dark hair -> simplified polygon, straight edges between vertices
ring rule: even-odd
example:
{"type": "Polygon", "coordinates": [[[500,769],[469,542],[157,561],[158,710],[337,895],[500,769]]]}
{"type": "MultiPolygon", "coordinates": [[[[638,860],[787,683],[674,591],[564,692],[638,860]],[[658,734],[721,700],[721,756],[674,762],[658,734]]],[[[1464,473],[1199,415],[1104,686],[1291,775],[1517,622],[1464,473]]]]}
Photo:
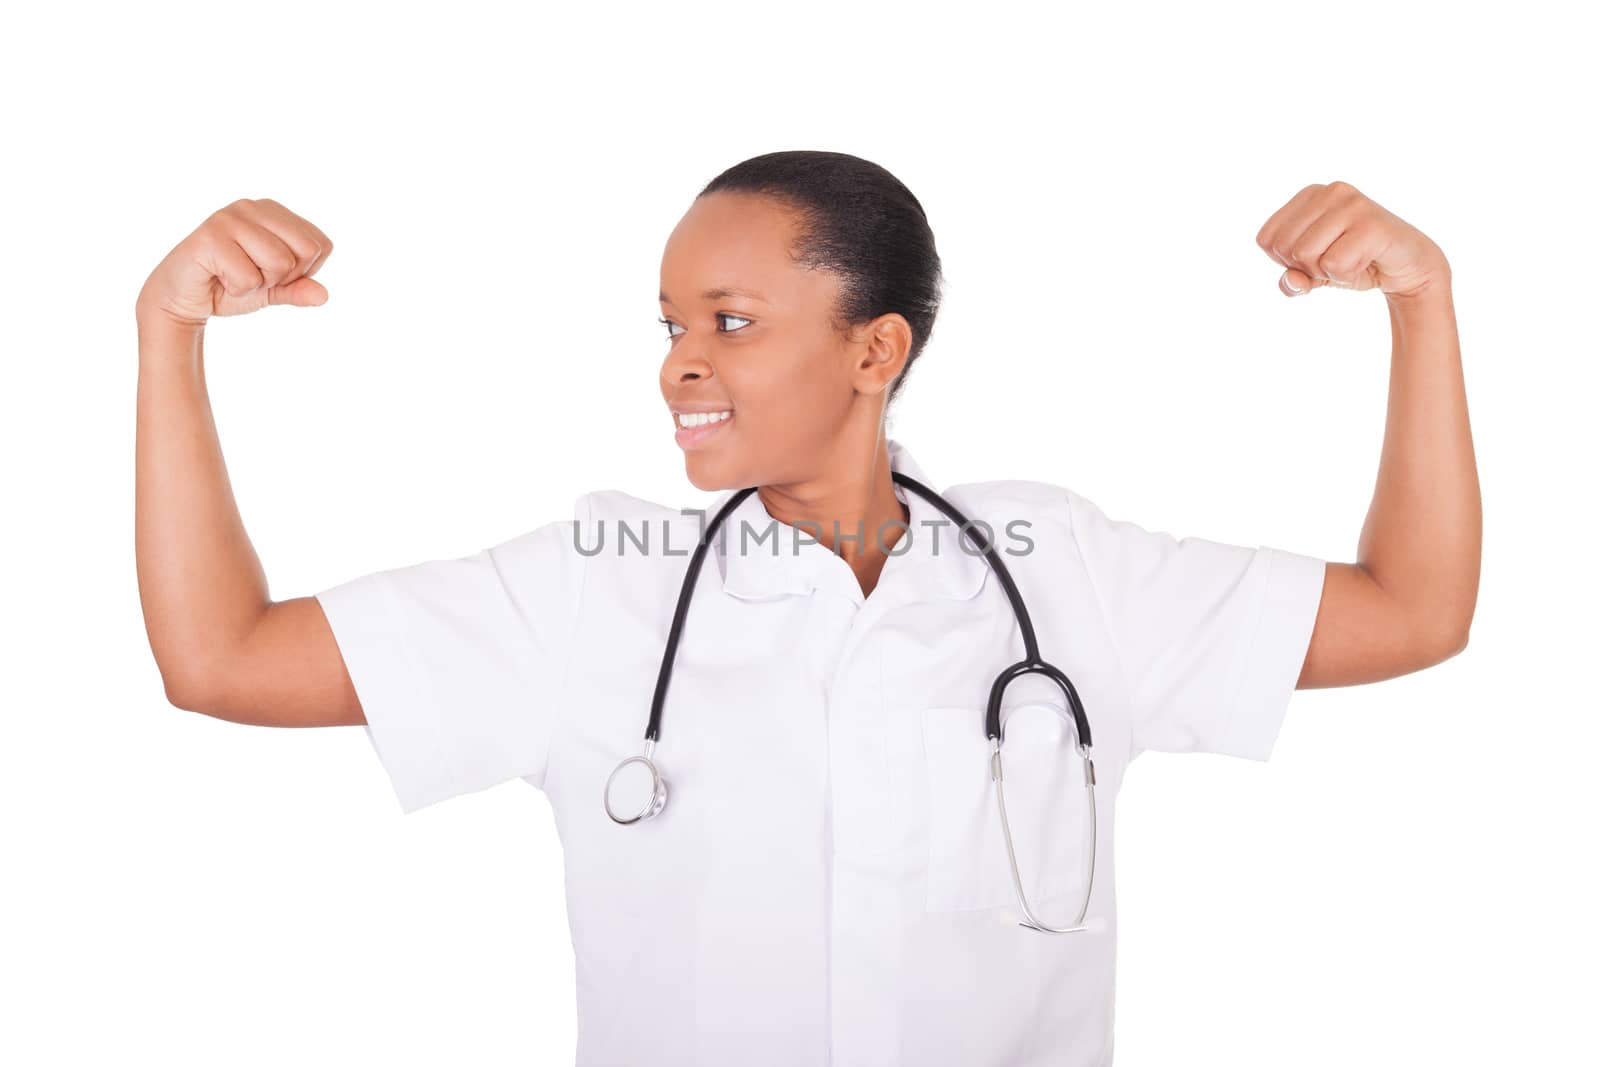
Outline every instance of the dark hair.
{"type": "Polygon", "coordinates": [[[849,154],[826,151],[798,150],[761,154],[734,165],[710,181],[696,198],[721,191],[771,196],[800,215],[800,236],[791,253],[796,263],[808,269],[825,269],[841,276],[841,297],[836,312],[844,327],[859,324],[886,313],[899,313],[911,324],[912,342],[902,371],[890,388],[888,402],[892,404],[932,333],[941,298],[942,268],[925,211],[909,189],[882,166],[849,154]]]}

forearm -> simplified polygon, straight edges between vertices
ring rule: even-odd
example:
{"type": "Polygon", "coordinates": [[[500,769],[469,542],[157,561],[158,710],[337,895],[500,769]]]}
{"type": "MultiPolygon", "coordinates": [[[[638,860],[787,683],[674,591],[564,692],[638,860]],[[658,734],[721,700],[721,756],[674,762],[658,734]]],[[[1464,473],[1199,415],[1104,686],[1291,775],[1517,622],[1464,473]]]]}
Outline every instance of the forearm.
{"type": "Polygon", "coordinates": [[[234,500],[206,390],[203,363],[203,327],[185,326],[157,312],[148,313],[141,307],[138,319],[139,363],[137,394],[135,498],[135,546],[139,591],[149,641],[171,701],[181,707],[196,704],[229,651],[251,631],[269,604],[266,580],[234,500]]]}
{"type": "Polygon", "coordinates": [[[1422,646],[1452,654],[1465,644],[1476,601],[1480,568],[1482,525],[1481,500],[1468,416],[1463,370],[1449,274],[1445,271],[1438,284],[1418,296],[1387,297],[1393,339],[1386,424],[1375,491],[1359,541],[1357,561],[1407,620],[1407,630],[1422,646]]]}

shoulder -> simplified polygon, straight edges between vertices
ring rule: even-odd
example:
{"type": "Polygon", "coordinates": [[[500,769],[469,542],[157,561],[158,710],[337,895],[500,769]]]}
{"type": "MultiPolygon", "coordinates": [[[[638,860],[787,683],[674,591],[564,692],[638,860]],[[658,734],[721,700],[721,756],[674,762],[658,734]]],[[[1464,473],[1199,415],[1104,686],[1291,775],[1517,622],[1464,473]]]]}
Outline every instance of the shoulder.
{"type": "Polygon", "coordinates": [[[1145,529],[1131,522],[1110,517],[1088,496],[1072,487],[1043,481],[1014,479],[967,483],[950,487],[945,495],[963,511],[968,509],[992,522],[998,517],[1003,522],[1014,517],[1032,522],[1056,525],[1071,538],[1149,533],[1145,529]]]}
{"type": "Polygon", "coordinates": [[[1012,479],[957,484],[943,494],[969,521],[982,522],[994,541],[1023,546],[1019,554],[1034,559],[1018,561],[1054,568],[1069,560],[1089,569],[1092,559],[1114,568],[1129,554],[1163,546],[1169,535],[1151,532],[1134,523],[1109,517],[1092,499],[1069,486],[1036,480],[1012,479]]]}
{"type": "Polygon", "coordinates": [[[491,548],[489,552],[494,562],[503,569],[528,572],[559,567],[575,572],[584,570],[589,559],[600,554],[592,548],[603,539],[612,540],[624,529],[637,538],[648,527],[684,519],[679,509],[616,490],[607,489],[585,493],[575,498],[570,517],[548,521],[491,548]]]}
{"type": "Polygon", "coordinates": [[[575,503],[575,519],[581,523],[601,519],[620,519],[660,520],[678,517],[682,514],[682,509],[636,496],[619,490],[607,489],[593,491],[579,496],[575,503]]]}
{"type": "Polygon", "coordinates": [[[1066,486],[1035,480],[1009,479],[963,483],[951,486],[942,494],[959,510],[974,520],[981,519],[991,524],[1003,524],[1013,521],[1024,521],[1035,524],[1055,524],[1070,532],[1075,513],[1089,502],[1066,486]]]}
{"type": "Polygon", "coordinates": [[[609,488],[584,494],[575,500],[572,539],[590,568],[603,565],[635,578],[652,571],[680,575],[686,557],[692,552],[703,532],[705,509],[671,505],[609,488]]]}
{"type": "MultiPolygon", "coordinates": [[[[574,509],[575,538],[587,545],[619,544],[646,545],[655,539],[666,538],[673,546],[687,542],[692,546],[699,537],[701,511],[692,508],[670,505],[618,490],[607,489],[585,493],[576,499],[574,509]]],[[[646,557],[658,555],[646,549],[646,557]]],[[[592,555],[601,555],[597,549],[592,555]]]]}

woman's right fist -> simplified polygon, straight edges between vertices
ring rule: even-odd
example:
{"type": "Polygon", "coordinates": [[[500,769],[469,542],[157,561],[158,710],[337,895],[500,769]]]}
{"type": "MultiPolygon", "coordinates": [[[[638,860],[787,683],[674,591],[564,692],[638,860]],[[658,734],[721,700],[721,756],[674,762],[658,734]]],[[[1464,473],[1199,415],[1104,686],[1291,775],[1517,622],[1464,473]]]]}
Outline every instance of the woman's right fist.
{"type": "Polygon", "coordinates": [[[199,327],[210,317],[244,314],[274,303],[316,307],[327,301],[327,290],[312,277],[332,252],[333,244],[321,230],[272,199],[240,199],[215,212],[168,254],[147,279],[136,303],[139,316],[154,312],[199,327]]]}

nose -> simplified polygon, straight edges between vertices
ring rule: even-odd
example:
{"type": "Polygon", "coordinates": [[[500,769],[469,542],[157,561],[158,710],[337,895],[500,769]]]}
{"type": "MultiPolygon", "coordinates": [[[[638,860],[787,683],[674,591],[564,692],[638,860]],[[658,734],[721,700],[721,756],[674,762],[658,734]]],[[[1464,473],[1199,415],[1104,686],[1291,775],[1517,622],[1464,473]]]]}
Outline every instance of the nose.
{"type": "Polygon", "coordinates": [[[688,344],[681,343],[669,352],[663,362],[661,373],[661,382],[664,387],[673,387],[683,383],[708,379],[713,376],[714,370],[709,360],[688,344]]]}

